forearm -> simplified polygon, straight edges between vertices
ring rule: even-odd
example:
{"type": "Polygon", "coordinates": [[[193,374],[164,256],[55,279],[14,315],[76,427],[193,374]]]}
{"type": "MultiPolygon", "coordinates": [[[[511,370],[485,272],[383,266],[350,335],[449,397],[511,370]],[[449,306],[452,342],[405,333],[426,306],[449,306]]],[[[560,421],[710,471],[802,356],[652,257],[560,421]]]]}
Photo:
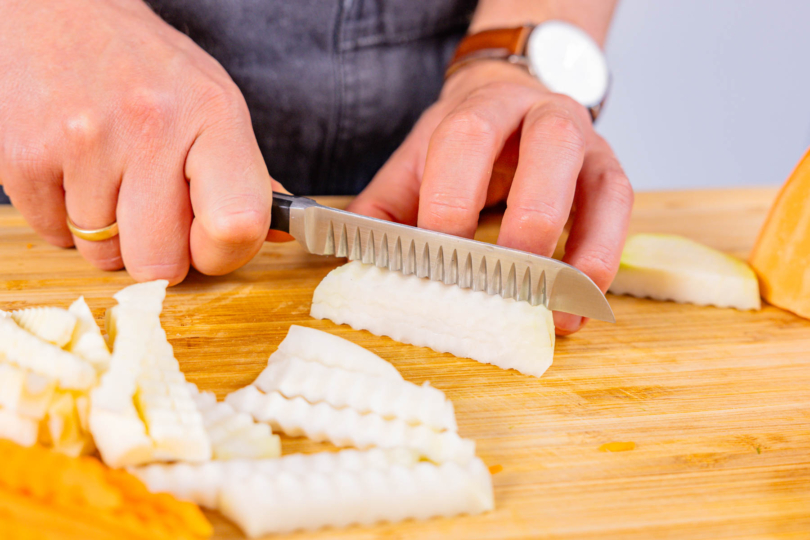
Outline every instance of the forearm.
{"type": "Polygon", "coordinates": [[[470,33],[489,29],[516,26],[529,23],[537,24],[546,20],[555,19],[567,21],[583,29],[603,47],[613,13],[618,0],[480,0],[469,29],[470,33]]]}

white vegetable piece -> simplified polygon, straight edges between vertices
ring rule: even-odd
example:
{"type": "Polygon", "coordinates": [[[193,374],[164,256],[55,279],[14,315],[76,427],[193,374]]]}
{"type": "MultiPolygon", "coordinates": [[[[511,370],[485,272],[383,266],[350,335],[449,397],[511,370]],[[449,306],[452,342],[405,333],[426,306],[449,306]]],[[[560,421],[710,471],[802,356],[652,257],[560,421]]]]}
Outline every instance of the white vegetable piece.
{"type": "Polygon", "coordinates": [[[26,376],[26,371],[11,364],[0,363],[0,407],[15,410],[22,397],[26,376]]]}
{"type": "Polygon", "coordinates": [[[327,319],[375,334],[388,336],[397,341],[430,348],[535,376],[541,376],[552,363],[555,338],[552,313],[543,306],[533,306],[528,303],[442,283],[379,268],[354,261],[331,271],[315,290],[310,314],[317,319],[327,319]]]}
{"type": "Polygon", "coordinates": [[[81,395],[76,397],[76,407],[81,429],[85,432],[89,433],[90,431],[89,423],[90,405],[90,400],[89,395],[81,395]]]}
{"type": "Polygon", "coordinates": [[[395,522],[410,518],[423,519],[438,516],[452,516],[460,514],[474,514],[490,510],[494,505],[490,474],[482,461],[476,459],[464,466],[451,462],[439,465],[422,462],[410,467],[396,465],[380,469],[367,469],[359,471],[338,470],[330,473],[312,472],[298,475],[283,471],[273,476],[261,475],[227,480],[219,497],[220,511],[239,526],[249,536],[254,537],[271,533],[283,533],[303,529],[312,530],[327,526],[343,527],[352,524],[368,525],[382,521],[395,522]]]}
{"type": "Polygon", "coordinates": [[[10,313],[2,310],[0,310],[0,318],[4,318],[12,316],[11,315],[10,313]]]}
{"type": "Polygon", "coordinates": [[[6,409],[33,420],[43,420],[56,390],[56,381],[38,374],[20,368],[10,364],[0,364],[0,406],[6,409]]]}
{"type": "Polygon", "coordinates": [[[79,297],[67,310],[77,317],[78,322],[71,338],[65,349],[88,361],[100,371],[106,371],[111,358],[110,352],[98,326],[90,310],[83,297],[79,297]]]}
{"type": "Polygon", "coordinates": [[[452,404],[441,391],[428,385],[419,386],[406,381],[345,370],[295,358],[287,358],[278,361],[270,362],[254,383],[260,389],[265,392],[278,391],[287,398],[302,397],[311,403],[325,402],[336,408],[348,407],[360,413],[374,412],[385,418],[397,418],[412,424],[423,424],[438,430],[447,429],[456,430],[456,422],[452,404]]]}
{"type": "Polygon", "coordinates": [[[137,310],[118,305],[107,312],[107,326],[114,348],[109,368],[101,378],[100,385],[92,391],[89,418],[90,429],[102,458],[107,465],[115,467],[146,462],[152,458],[154,446],[138,413],[134,401],[138,378],[142,368],[142,359],[147,354],[149,341],[157,323],[156,316],[137,310]]]}
{"type": "Polygon", "coordinates": [[[155,459],[201,461],[211,458],[211,449],[201,416],[193,401],[159,320],[167,282],[161,281],[131,286],[114,295],[120,304],[108,311],[107,328],[114,348],[109,369],[103,376],[99,387],[91,394],[90,428],[103,459],[110,466],[134,465],[155,459]]]}
{"type": "Polygon", "coordinates": [[[36,443],[38,432],[38,421],[21,415],[14,411],[0,407],[0,438],[10,440],[22,446],[31,446],[36,443]]]}
{"type": "Polygon", "coordinates": [[[137,381],[136,403],[147,426],[149,436],[155,444],[154,458],[160,460],[174,460],[203,461],[211,459],[212,452],[210,441],[205,429],[202,416],[195,405],[184,377],[163,329],[157,326],[154,330],[150,353],[142,360],[143,366],[137,381]]]}
{"type": "Polygon", "coordinates": [[[402,381],[402,377],[395,367],[370,351],[349,341],[329,333],[301,326],[293,325],[289,329],[288,334],[270,358],[270,362],[292,357],[312,362],[316,362],[328,367],[336,367],[351,371],[387,377],[402,381]]]}
{"type": "Polygon", "coordinates": [[[223,402],[217,402],[216,396],[211,392],[200,392],[194,383],[186,383],[190,394],[197,408],[202,415],[204,425],[212,446],[213,458],[220,460],[242,458],[260,459],[265,458],[276,458],[280,456],[281,450],[280,438],[273,434],[269,425],[255,422],[252,416],[244,412],[238,412],[230,404],[223,402]]]}
{"type": "Polygon", "coordinates": [[[159,315],[162,311],[168,285],[168,281],[164,280],[155,280],[155,281],[140,283],[126,287],[118,292],[112,297],[121,305],[125,305],[155,315],[159,315]]]}
{"type": "Polygon", "coordinates": [[[55,393],[57,385],[55,380],[43,376],[33,372],[27,371],[25,375],[21,393],[16,404],[8,406],[21,415],[37,420],[41,420],[45,415],[55,393]]]}
{"type": "Polygon", "coordinates": [[[94,448],[91,436],[82,427],[78,409],[78,399],[68,392],[58,392],[48,407],[47,416],[43,426],[47,434],[48,444],[58,451],[73,457],[92,452],[94,448]]]}
{"type": "Polygon", "coordinates": [[[78,321],[75,315],[64,309],[53,307],[34,307],[12,312],[11,317],[23,329],[43,340],[62,348],[70,341],[78,321]]]}
{"type": "Polygon", "coordinates": [[[96,381],[96,373],[94,368],[87,362],[72,354],[67,352],[52,344],[42,340],[21,328],[10,318],[0,318],[0,355],[4,356],[7,362],[32,371],[45,377],[56,379],[61,388],[75,390],[86,390],[92,387],[96,381]]]}
{"type": "Polygon", "coordinates": [[[138,464],[150,461],[153,456],[153,443],[146,433],[146,427],[137,415],[118,413],[91,406],[89,418],[90,429],[95,443],[105,464],[111,467],[120,467],[132,464],[138,464]]]}
{"type": "Polygon", "coordinates": [[[316,442],[327,441],[337,446],[351,446],[361,449],[373,447],[386,448],[407,448],[436,463],[451,461],[466,463],[474,457],[475,442],[460,438],[454,431],[437,432],[424,425],[411,425],[399,419],[386,420],[376,413],[361,414],[349,408],[338,409],[326,403],[312,404],[300,397],[289,399],[277,392],[264,394],[251,384],[231,394],[225,400],[236,409],[251,414],[256,420],[269,423],[274,429],[293,437],[304,436],[316,442]]]}
{"type": "Polygon", "coordinates": [[[404,449],[390,450],[373,449],[368,451],[348,450],[310,454],[294,454],[274,459],[238,459],[208,462],[196,464],[183,463],[169,464],[152,464],[139,467],[129,468],[130,472],[142,480],[150,491],[170,493],[179,498],[191,501],[212,509],[217,509],[220,491],[228,479],[237,479],[242,480],[258,475],[272,477],[284,472],[299,475],[310,473],[331,473],[338,470],[357,471],[368,469],[379,469],[395,465],[407,467],[413,466],[417,461],[417,455],[404,449]]]}
{"type": "Polygon", "coordinates": [[[232,474],[240,474],[244,477],[255,473],[256,461],[235,459],[231,460],[211,461],[199,463],[176,463],[168,464],[154,463],[128,468],[128,472],[139,478],[146,486],[148,490],[154,493],[169,493],[178,498],[212,509],[217,509],[219,494],[225,477],[232,474]]]}
{"type": "Polygon", "coordinates": [[[159,315],[146,312],[123,305],[119,305],[107,310],[106,324],[113,352],[109,368],[102,378],[101,383],[93,392],[93,406],[115,411],[122,411],[134,406],[133,400],[137,387],[137,381],[143,367],[143,360],[150,352],[155,330],[159,325],[159,315]]]}
{"type": "Polygon", "coordinates": [[[702,305],[712,305],[720,307],[731,307],[743,310],[755,310],[761,307],[758,281],[754,272],[745,262],[686,238],[674,235],[656,234],[638,234],[629,238],[622,253],[619,271],[608,291],[612,293],[702,305]]]}

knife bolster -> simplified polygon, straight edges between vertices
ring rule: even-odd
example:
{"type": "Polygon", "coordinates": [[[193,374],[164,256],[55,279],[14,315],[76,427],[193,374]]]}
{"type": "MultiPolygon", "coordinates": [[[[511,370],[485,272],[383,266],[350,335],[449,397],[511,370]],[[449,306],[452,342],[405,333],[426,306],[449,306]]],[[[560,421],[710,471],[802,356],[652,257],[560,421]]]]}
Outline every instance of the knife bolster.
{"type": "Polygon", "coordinates": [[[290,210],[293,203],[295,201],[295,197],[288,195],[274,192],[272,204],[270,229],[290,233],[290,210]]]}

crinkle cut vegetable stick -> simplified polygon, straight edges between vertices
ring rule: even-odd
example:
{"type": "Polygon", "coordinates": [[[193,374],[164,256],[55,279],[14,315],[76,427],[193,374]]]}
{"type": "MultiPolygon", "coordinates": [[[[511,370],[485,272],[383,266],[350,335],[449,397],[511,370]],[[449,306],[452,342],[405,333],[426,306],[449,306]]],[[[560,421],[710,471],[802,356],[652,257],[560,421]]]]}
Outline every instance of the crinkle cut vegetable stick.
{"type": "Polygon", "coordinates": [[[312,404],[300,397],[289,399],[276,392],[265,394],[253,386],[247,386],[229,395],[226,399],[235,409],[251,414],[256,420],[269,423],[273,428],[293,437],[304,436],[314,441],[327,441],[337,446],[351,446],[362,449],[373,447],[386,448],[407,448],[436,463],[451,461],[466,463],[474,457],[476,445],[473,441],[461,438],[453,431],[438,432],[424,425],[411,425],[399,419],[385,419],[374,413],[361,414],[349,408],[337,409],[326,403],[312,404]]]}
{"type": "Polygon", "coordinates": [[[136,408],[134,400],[137,389],[137,380],[142,369],[142,358],[147,354],[149,338],[152,334],[157,323],[155,318],[136,310],[129,310],[121,304],[108,311],[107,322],[108,334],[111,338],[114,349],[108,370],[103,375],[99,386],[91,391],[91,404],[89,418],[90,429],[104,462],[114,467],[146,462],[152,458],[154,445],[136,408]]]}
{"type": "Polygon", "coordinates": [[[248,458],[256,459],[267,458],[278,458],[281,454],[281,447],[280,438],[272,433],[271,428],[268,424],[256,422],[248,413],[235,410],[230,404],[223,402],[217,402],[216,397],[212,392],[200,392],[194,383],[186,383],[192,398],[203,419],[203,423],[210,440],[214,459],[225,459],[248,458]]]}
{"type": "Polygon", "coordinates": [[[113,353],[109,370],[103,375],[100,386],[94,389],[91,396],[90,427],[105,464],[113,466],[133,465],[153,460],[178,460],[201,461],[211,458],[211,449],[202,418],[193,401],[159,320],[167,282],[159,281],[134,285],[124,289],[114,296],[120,303],[108,311],[107,322],[108,333],[113,344],[113,353]]]}
{"type": "Polygon", "coordinates": [[[276,362],[270,362],[254,383],[260,389],[265,392],[278,391],[287,398],[302,397],[311,403],[325,402],[337,408],[349,407],[361,413],[372,412],[387,418],[397,418],[409,423],[424,424],[435,429],[457,430],[452,404],[441,391],[428,385],[419,386],[409,382],[344,370],[294,358],[287,358],[276,362]]]}
{"type": "Polygon", "coordinates": [[[310,472],[298,475],[282,471],[273,476],[257,475],[244,479],[231,479],[226,482],[219,497],[220,511],[251,537],[272,533],[283,533],[303,529],[312,530],[327,526],[341,527],[356,524],[368,525],[380,522],[396,522],[411,518],[426,519],[431,517],[481,513],[492,509],[494,505],[490,474],[483,462],[476,459],[464,466],[451,462],[440,465],[422,462],[410,467],[395,465],[389,467],[356,471],[338,470],[331,473],[310,472]]]}
{"type": "Polygon", "coordinates": [[[67,309],[79,319],[69,343],[65,347],[68,351],[88,361],[100,371],[105,371],[109,364],[111,357],[110,351],[92,314],[83,297],[80,297],[67,309]]]}
{"type": "Polygon", "coordinates": [[[33,335],[58,347],[63,348],[70,340],[78,321],[77,316],[64,309],[53,307],[34,307],[12,312],[11,317],[19,326],[33,335]]]}
{"type": "Polygon", "coordinates": [[[339,470],[359,471],[367,469],[382,468],[397,465],[408,467],[413,466],[419,457],[413,452],[403,449],[385,450],[381,449],[359,450],[350,449],[336,452],[322,452],[311,454],[295,454],[273,459],[234,459],[193,464],[189,463],[153,464],[130,468],[130,472],[139,478],[149,487],[150,491],[170,493],[181,499],[195,502],[208,508],[217,509],[219,493],[228,479],[245,479],[258,475],[272,477],[284,472],[299,475],[311,473],[329,473],[339,470]]]}
{"type": "Polygon", "coordinates": [[[87,390],[95,384],[97,379],[95,369],[87,362],[69,353],[50,343],[43,341],[20,327],[9,317],[0,318],[0,355],[8,362],[22,368],[27,369],[49,378],[56,379],[61,388],[73,390],[87,390]]]}
{"type": "Polygon", "coordinates": [[[210,459],[212,454],[210,441],[204,427],[203,419],[193,400],[184,377],[163,329],[155,327],[151,351],[142,361],[143,367],[137,381],[138,388],[135,398],[138,408],[147,426],[149,436],[154,443],[154,459],[167,460],[205,461],[210,459]]]}

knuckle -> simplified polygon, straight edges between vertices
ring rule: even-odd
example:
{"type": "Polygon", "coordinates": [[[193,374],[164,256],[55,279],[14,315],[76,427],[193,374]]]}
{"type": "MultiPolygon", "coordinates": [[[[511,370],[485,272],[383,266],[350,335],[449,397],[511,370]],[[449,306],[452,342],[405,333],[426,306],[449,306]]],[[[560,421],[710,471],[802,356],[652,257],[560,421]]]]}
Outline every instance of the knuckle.
{"type": "Polygon", "coordinates": [[[226,246],[244,246],[251,245],[261,242],[267,235],[269,228],[269,212],[255,207],[253,203],[242,198],[231,198],[214,211],[207,221],[206,232],[215,243],[226,246]]]}
{"type": "Polygon", "coordinates": [[[70,148],[76,153],[81,154],[98,147],[103,139],[104,133],[103,123],[97,116],[88,111],[83,111],[76,114],[70,115],[66,120],[64,126],[64,131],[66,140],[70,148]]]}
{"type": "Polygon", "coordinates": [[[427,217],[428,221],[434,224],[439,224],[445,221],[453,222],[462,219],[474,211],[470,202],[453,197],[433,196],[427,203],[428,210],[427,217]]]}
{"type": "Polygon", "coordinates": [[[569,115],[586,125],[591,125],[592,121],[587,109],[580,103],[571,97],[563,94],[554,94],[552,97],[551,102],[554,106],[569,115]]]}
{"type": "Polygon", "coordinates": [[[628,210],[632,208],[634,201],[634,191],[630,182],[622,169],[618,167],[606,170],[602,174],[602,181],[607,192],[606,196],[610,198],[616,205],[628,210]]]}
{"type": "Polygon", "coordinates": [[[516,219],[519,228],[542,238],[549,238],[559,234],[565,223],[567,216],[559,209],[545,201],[539,200],[530,205],[524,204],[520,205],[513,209],[516,219]]]}
{"type": "Polygon", "coordinates": [[[602,146],[602,150],[599,152],[600,156],[585,165],[587,169],[585,177],[594,177],[594,183],[590,188],[600,191],[600,195],[605,198],[616,207],[623,208],[629,212],[634,202],[634,191],[631,183],[612,150],[603,138],[597,135],[596,138],[597,144],[602,146]]]}
{"type": "Polygon", "coordinates": [[[418,219],[418,225],[431,230],[435,230],[451,234],[466,235],[472,234],[476,226],[479,214],[484,205],[484,201],[479,201],[472,198],[455,193],[449,193],[440,191],[425,195],[420,203],[418,219]]]}
{"type": "Polygon", "coordinates": [[[240,90],[236,84],[229,80],[220,82],[212,81],[208,81],[200,87],[197,94],[198,110],[205,115],[213,115],[222,117],[231,120],[235,118],[245,118],[249,116],[246,102],[240,90]]]}
{"type": "Polygon", "coordinates": [[[169,93],[151,88],[141,87],[131,91],[125,96],[123,106],[124,117],[128,120],[130,129],[143,137],[147,139],[165,134],[175,115],[175,102],[169,93]]]}
{"type": "Polygon", "coordinates": [[[475,141],[488,142],[494,140],[497,136],[496,129],[493,120],[489,118],[477,108],[472,106],[468,106],[448,114],[443,123],[444,131],[443,135],[447,136],[460,138],[466,141],[475,141]]]}
{"type": "Polygon", "coordinates": [[[584,155],[586,146],[585,136],[580,127],[579,122],[565,109],[556,107],[541,109],[527,117],[527,136],[532,139],[536,139],[539,144],[551,144],[568,150],[571,154],[580,156],[584,155]]]}
{"type": "Polygon", "coordinates": [[[618,270],[619,262],[618,254],[614,253],[605,246],[592,246],[587,253],[582,253],[577,257],[576,266],[594,280],[598,286],[608,285],[612,278],[618,270]]]}

